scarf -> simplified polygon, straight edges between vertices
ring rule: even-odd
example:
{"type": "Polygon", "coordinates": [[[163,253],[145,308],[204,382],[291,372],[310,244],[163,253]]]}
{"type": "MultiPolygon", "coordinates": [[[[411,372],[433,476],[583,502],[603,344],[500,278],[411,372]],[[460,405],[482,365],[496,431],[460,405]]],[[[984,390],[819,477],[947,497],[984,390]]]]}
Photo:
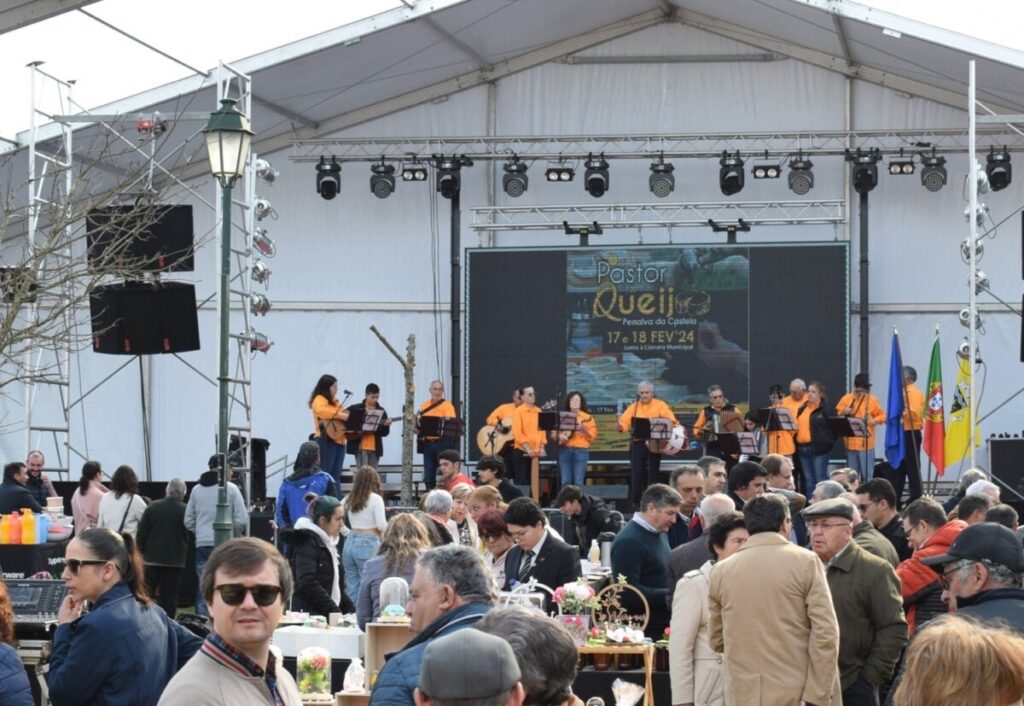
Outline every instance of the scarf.
{"type": "Polygon", "coordinates": [[[332,558],[332,563],[334,575],[331,590],[331,598],[334,603],[339,606],[341,605],[341,597],[338,553],[337,546],[339,539],[329,537],[323,529],[308,517],[302,517],[294,525],[294,530],[305,530],[313,532],[320,540],[328,550],[332,558]]]}

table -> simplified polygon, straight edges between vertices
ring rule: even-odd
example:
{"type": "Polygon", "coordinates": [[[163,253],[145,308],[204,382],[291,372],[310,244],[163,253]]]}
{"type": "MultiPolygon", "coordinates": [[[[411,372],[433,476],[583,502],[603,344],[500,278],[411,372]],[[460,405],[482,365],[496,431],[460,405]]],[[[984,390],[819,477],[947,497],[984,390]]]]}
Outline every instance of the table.
{"type": "MultiPolygon", "coordinates": [[[[642,645],[582,645],[577,648],[579,654],[608,654],[612,655],[631,654],[642,654],[644,661],[644,706],[655,706],[652,677],[654,658],[654,644],[644,644],[642,645]]],[[[606,703],[613,703],[614,699],[609,702],[606,698],[606,703]]]]}
{"type": "MultiPolygon", "coordinates": [[[[604,702],[610,706],[614,705],[614,697],[612,693],[612,683],[618,678],[628,681],[639,681],[643,676],[642,670],[614,670],[601,671],[588,667],[578,672],[573,685],[573,693],[585,702],[590,698],[596,696],[603,698],[604,702]]],[[[654,706],[672,706],[670,674],[666,672],[655,671],[652,675],[654,706]]]]}
{"type": "Polygon", "coordinates": [[[56,578],[60,578],[65,565],[64,559],[66,548],[71,540],[71,537],[63,540],[38,544],[24,545],[8,544],[0,545],[0,568],[7,579],[26,578],[43,571],[49,572],[56,578]]]}

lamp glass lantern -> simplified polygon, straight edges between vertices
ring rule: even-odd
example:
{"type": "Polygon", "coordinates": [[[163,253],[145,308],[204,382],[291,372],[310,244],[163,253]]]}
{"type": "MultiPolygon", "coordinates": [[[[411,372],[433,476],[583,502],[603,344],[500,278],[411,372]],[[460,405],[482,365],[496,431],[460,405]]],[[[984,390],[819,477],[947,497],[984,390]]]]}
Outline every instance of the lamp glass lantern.
{"type": "Polygon", "coordinates": [[[245,164],[248,157],[251,139],[253,135],[248,118],[236,109],[236,101],[231,99],[222,99],[220,109],[212,113],[206,126],[203,130],[212,174],[223,187],[229,187],[244,174],[245,164]]]}

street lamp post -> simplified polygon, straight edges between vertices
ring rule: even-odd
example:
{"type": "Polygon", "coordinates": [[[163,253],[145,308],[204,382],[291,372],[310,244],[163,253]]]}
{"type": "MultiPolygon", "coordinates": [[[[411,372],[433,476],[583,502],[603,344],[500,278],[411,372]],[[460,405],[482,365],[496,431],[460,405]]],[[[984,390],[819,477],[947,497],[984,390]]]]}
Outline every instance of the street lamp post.
{"type": "Polygon", "coordinates": [[[232,538],[233,526],[227,495],[228,487],[229,363],[230,318],[230,277],[232,188],[236,180],[243,175],[252,136],[248,118],[236,109],[234,100],[223,99],[219,110],[212,113],[204,131],[211,171],[221,186],[222,213],[220,278],[218,307],[220,316],[219,335],[219,373],[218,377],[219,399],[218,443],[221,478],[214,529],[214,544],[218,545],[232,538]]]}

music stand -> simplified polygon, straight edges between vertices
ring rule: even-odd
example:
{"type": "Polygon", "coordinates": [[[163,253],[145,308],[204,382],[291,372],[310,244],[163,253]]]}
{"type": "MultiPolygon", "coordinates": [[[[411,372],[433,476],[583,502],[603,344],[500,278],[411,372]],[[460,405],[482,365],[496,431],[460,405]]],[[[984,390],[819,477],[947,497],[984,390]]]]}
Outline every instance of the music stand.
{"type": "Polygon", "coordinates": [[[455,438],[461,437],[464,432],[464,423],[462,419],[455,417],[421,416],[419,422],[419,428],[418,435],[424,437],[432,437],[455,438]]]}
{"type": "Polygon", "coordinates": [[[570,411],[561,411],[557,413],[558,415],[558,423],[557,430],[565,432],[574,432],[580,429],[582,427],[579,423],[577,413],[570,411]]]}
{"type": "Polygon", "coordinates": [[[554,411],[543,411],[538,414],[538,429],[546,432],[557,431],[560,427],[560,420],[559,413],[554,411]]]}
{"type": "Polygon", "coordinates": [[[349,417],[346,421],[346,426],[348,431],[353,432],[357,431],[363,433],[376,433],[385,422],[384,409],[376,408],[378,409],[353,409],[349,411],[349,417]]]}
{"type": "Polygon", "coordinates": [[[739,455],[743,454],[752,455],[757,455],[758,451],[757,444],[753,433],[749,432],[720,432],[717,436],[717,442],[720,450],[729,455],[739,455]]]}
{"type": "Polygon", "coordinates": [[[865,422],[862,418],[856,417],[830,417],[825,418],[830,429],[836,437],[868,437],[869,433],[865,422]]]}
{"type": "Polygon", "coordinates": [[[797,431],[797,425],[789,409],[785,407],[765,407],[757,409],[757,415],[759,423],[765,428],[765,431],[797,431]]]}
{"type": "Polygon", "coordinates": [[[665,441],[670,440],[672,436],[672,430],[674,425],[671,419],[667,418],[638,418],[634,417],[632,421],[633,430],[632,435],[635,440],[648,441],[648,440],[665,441]]]}

